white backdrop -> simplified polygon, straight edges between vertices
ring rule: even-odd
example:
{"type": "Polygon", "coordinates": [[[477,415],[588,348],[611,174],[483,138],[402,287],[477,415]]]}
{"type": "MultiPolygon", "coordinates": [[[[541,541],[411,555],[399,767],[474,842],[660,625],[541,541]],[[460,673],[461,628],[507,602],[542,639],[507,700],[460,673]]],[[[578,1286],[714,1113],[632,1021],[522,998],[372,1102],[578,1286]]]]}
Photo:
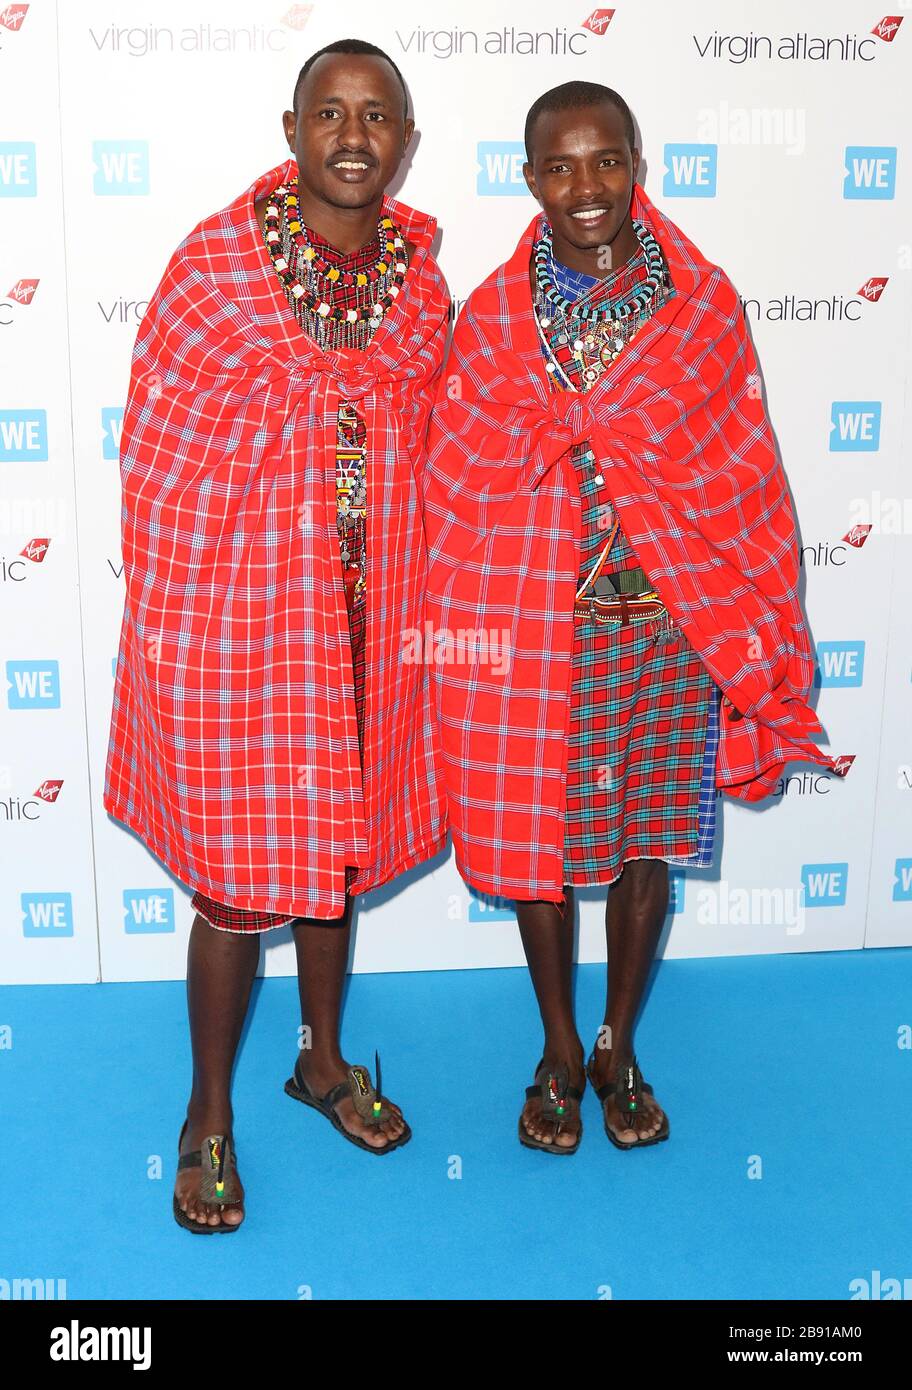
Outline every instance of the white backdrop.
{"type": "MultiPolygon", "coordinates": [[[[348,35],[378,42],[403,69],[419,129],[395,194],[440,219],[440,260],[457,304],[511,249],[536,208],[520,177],[524,112],[542,90],[573,77],[614,85],[632,105],[642,138],[641,177],[650,196],[732,277],[744,300],[803,534],[803,593],[822,672],[817,708],[833,751],[854,760],[845,781],[802,767],[758,809],[721,798],[722,839],[714,870],[677,875],[664,953],[678,956],[839,949],[912,943],[912,598],[909,381],[911,312],[909,156],[912,18],[852,0],[825,3],[629,0],[611,10],[554,0],[329,5],[252,4],[252,0],[44,0],[0,6],[0,587],[4,700],[0,704],[0,979],[11,982],[176,978],[183,975],[190,895],[100,804],[122,602],[118,442],[133,340],[145,303],[175,246],[201,217],[221,206],[287,155],[280,124],[302,61],[323,44],[348,35]]],[[[510,905],[479,902],[462,884],[449,858],[361,900],[354,969],[399,970],[516,964],[522,957],[510,905]]],[[[580,960],[603,957],[602,891],[580,891],[580,960]]],[[[293,972],[290,934],[269,933],[265,973],[293,972]]]]}

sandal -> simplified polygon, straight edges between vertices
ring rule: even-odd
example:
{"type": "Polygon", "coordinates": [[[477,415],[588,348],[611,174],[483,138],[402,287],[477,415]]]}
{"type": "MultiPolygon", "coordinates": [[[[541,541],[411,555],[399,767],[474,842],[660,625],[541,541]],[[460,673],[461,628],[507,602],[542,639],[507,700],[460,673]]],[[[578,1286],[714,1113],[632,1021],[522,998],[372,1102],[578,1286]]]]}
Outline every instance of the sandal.
{"type": "Polygon", "coordinates": [[[649,1138],[625,1143],[617,1138],[604,1115],[604,1101],[613,1096],[620,1112],[629,1114],[638,1112],[642,1107],[642,1093],[653,1095],[653,1088],[644,1079],[634,1056],[629,1065],[619,1067],[614,1085],[610,1082],[597,1087],[593,1075],[595,1056],[594,1050],[587,1063],[587,1075],[603,1108],[604,1127],[608,1138],[619,1149],[626,1150],[653,1145],[669,1138],[670,1128],[667,1114],[659,1131],[649,1138]]]}
{"type": "Polygon", "coordinates": [[[408,1123],[399,1138],[389,1140],[384,1146],[375,1146],[348,1130],[342,1122],[334,1108],[345,1096],[350,1096],[359,1117],[372,1125],[379,1125],[394,1113],[381,1092],[381,1075],[379,1054],[375,1052],[375,1064],[377,1076],[377,1089],[373,1087],[368,1069],[361,1065],[354,1065],[348,1069],[345,1081],[336,1084],[321,1099],[313,1094],[300,1071],[300,1055],[296,1061],[293,1075],[284,1085],[287,1094],[325,1115],[343,1136],[358,1147],[375,1154],[382,1155],[407,1143],[413,1135],[408,1123]]]}
{"type": "MultiPolygon", "coordinates": [[[[561,1063],[555,1071],[549,1071],[525,1090],[526,1100],[536,1097],[541,1098],[542,1116],[551,1118],[555,1125],[554,1136],[559,1135],[567,1110],[567,1102],[572,1100],[578,1102],[582,1099],[583,1091],[570,1084],[567,1067],[561,1063]]],[[[576,1152],[581,1141],[583,1129],[581,1120],[576,1143],[571,1146],[549,1143],[533,1138],[526,1129],[521,1111],[518,1130],[520,1142],[526,1147],[558,1155],[571,1155],[576,1152]]],[[[544,1063],[542,1058],[537,1067],[535,1073],[537,1079],[544,1063]]]]}
{"type": "MultiPolygon", "coordinates": [[[[193,1167],[202,1167],[199,1200],[228,1207],[242,1205],[236,1171],[236,1153],[232,1140],[226,1135],[210,1135],[205,1138],[201,1149],[181,1155],[180,1148],[187,1125],[185,1120],[179,1138],[179,1152],[178,1171],[193,1167]]],[[[197,1222],[189,1217],[182,1209],[175,1192],[173,1198],[173,1211],[175,1219],[180,1226],[194,1233],[209,1234],[234,1232],[242,1223],[230,1224],[223,1221],[217,1226],[197,1222]]]]}

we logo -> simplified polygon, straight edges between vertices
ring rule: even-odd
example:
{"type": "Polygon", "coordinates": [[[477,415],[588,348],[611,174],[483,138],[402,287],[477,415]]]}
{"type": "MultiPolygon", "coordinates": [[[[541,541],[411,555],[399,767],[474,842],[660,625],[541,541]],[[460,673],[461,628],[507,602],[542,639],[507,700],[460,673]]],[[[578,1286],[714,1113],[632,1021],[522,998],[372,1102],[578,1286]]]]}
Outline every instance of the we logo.
{"type": "Polygon", "coordinates": [[[872,199],[891,200],[895,195],[897,147],[881,147],[849,146],[845,149],[843,197],[847,199],[872,199]]]}
{"type": "Polygon", "coordinates": [[[718,145],[712,144],[666,144],[664,148],[664,165],[663,194],[673,197],[716,197],[718,145]]]}
{"type": "Polygon", "coordinates": [[[898,858],[895,862],[894,872],[895,876],[892,895],[893,902],[912,902],[912,859],[898,858]]]}
{"type": "Polygon", "coordinates": [[[831,407],[829,452],[877,452],[879,448],[882,403],[878,401],[833,401],[831,407]]]}
{"type": "Polygon", "coordinates": [[[846,898],[848,866],[847,862],[831,863],[804,864],[801,869],[801,876],[804,889],[804,907],[823,907],[844,906],[846,898]]]}
{"type": "Polygon", "coordinates": [[[483,894],[469,888],[468,921],[474,923],[498,920],[515,921],[515,912],[510,902],[506,899],[492,895],[483,894]]]}
{"type": "Polygon", "coordinates": [[[120,456],[120,445],[122,432],[124,411],[124,407],[102,407],[103,455],[104,459],[118,461],[120,456]]]}
{"type": "Polygon", "coordinates": [[[47,424],[46,410],[36,408],[20,410],[0,410],[0,461],[11,462],[40,462],[48,460],[47,424]]]}
{"type": "Polygon", "coordinates": [[[820,641],[816,647],[817,669],[815,675],[815,686],[820,687],[857,687],[862,685],[863,679],[865,645],[864,641],[820,641]]]}
{"type": "Polygon", "coordinates": [[[101,196],[149,195],[150,190],[149,159],[148,140],[97,140],[93,142],[92,153],[94,172],[94,194],[101,196]]]}
{"type": "Polygon", "coordinates": [[[25,892],[20,895],[24,938],[50,938],[73,937],[73,925],[72,895],[68,892],[25,892]]]}
{"type": "Polygon", "coordinates": [[[524,195],[529,192],[522,171],[525,160],[525,148],[523,142],[511,141],[479,141],[477,148],[477,194],[483,196],[524,195]]]}
{"type": "Polygon", "coordinates": [[[8,708],[12,710],[37,709],[57,709],[61,706],[59,671],[59,661],[7,660],[6,665],[6,675],[8,683],[8,708]]]}
{"type": "Polygon", "coordinates": [[[0,142],[0,197],[33,197],[37,195],[36,158],[36,148],[34,142],[0,142]]]}
{"type": "Polygon", "coordinates": [[[150,890],[124,890],[123,895],[124,917],[124,930],[126,934],[170,933],[175,932],[174,894],[171,888],[150,890]]]}

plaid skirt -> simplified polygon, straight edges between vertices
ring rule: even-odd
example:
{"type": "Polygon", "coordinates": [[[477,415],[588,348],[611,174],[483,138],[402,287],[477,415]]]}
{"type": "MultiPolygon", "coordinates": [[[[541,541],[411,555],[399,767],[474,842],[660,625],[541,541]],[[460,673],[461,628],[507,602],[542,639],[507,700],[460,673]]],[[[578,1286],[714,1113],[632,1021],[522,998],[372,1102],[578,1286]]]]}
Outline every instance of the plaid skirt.
{"type": "Polygon", "coordinates": [[[613,882],[629,859],[654,858],[698,867],[712,862],[715,815],[715,759],[718,735],[718,690],[696,653],[666,612],[660,617],[622,626],[598,624],[588,617],[577,616],[573,654],[564,854],[564,882],[569,885],[597,885],[613,882]]]}
{"type": "MultiPolygon", "coordinates": [[[[192,905],[201,916],[217,929],[240,934],[265,931],[284,926],[300,920],[299,916],[233,908],[196,891],[191,899],[192,905]]],[[[359,744],[363,762],[363,730],[365,673],[366,595],[362,594],[357,603],[353,602],[353,586],[346,583],[346,598],[352,658],[352,669],[359,744]]],[[[346,866],[346,886],[350,883],[356,872],[354,868],[346,866]]]]}

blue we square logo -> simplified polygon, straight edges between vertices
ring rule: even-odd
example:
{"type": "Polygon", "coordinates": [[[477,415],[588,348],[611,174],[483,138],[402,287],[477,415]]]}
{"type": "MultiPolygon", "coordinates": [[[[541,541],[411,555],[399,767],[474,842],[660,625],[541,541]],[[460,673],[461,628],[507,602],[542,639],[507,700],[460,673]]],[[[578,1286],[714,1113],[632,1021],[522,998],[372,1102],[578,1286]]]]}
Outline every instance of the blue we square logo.
{"type": "Polygon", "coordinates": [[[73,937],[73,927],[72,896],[69,892],[52,893],[25,892],[20,895],[23,926],[23,936],[27,938],[50,938],[73,937]]]}
{"type": "Polygon", "coordinates": [[[483,196],[525,195],[529,192],[522,171],[525,160],[525,145],[520,141],[479,141],[477,148],[477,172],[476,193],[483,196]]]}
{"type": "Polygon", "coordinates": [[[92,154],[94,169],[94,194],[99,195],[148,195],[150,191],[149,172],[149,149],[147,140],[95,140],[92,146],[92,154]]]}
{"type": "Polygon", "coordinates": [[[102,407],[101,413],[103,437],[103,459],[118,461],[120,456],[120,447],[123,423],[124,407],[102,407]]]}
{"type": "Polygon", "coordinates": [[[39,462],[48,460],[47,424],[46,410],[41,409],[0,410],[0,461],[13,462],[39,462]]]}
{"type": "Polygon", "coordinates": [[[821,641],[816,644],[816,666],[814,682],[816,687],[860,687],[863,682],[865,643],[862,639],[858,641],[821,641]]]}
{"type": "Polygon", "coordinates": [[[175,928],[174,903],[173,888],[147,890],[133,889],[124,890],[123,895],[124,917],[124,930],[126,934],[174,933],[175,928]]]}
{"type": "Polygon", "coordinates": [[[892,898],[893,902],[912,902],[912,859],[896,859],[895,864],[895,878],[893,886],[892,898]]]}
{"type": "Polygon", "coordinates": [[[60,708],[59,664],[57,660],[36,661],[32,660],[8,660],[5,665],[8,684],[8,708],[12,710],[19,709],[53,709],[60,708]]]}
{"type": "Polygon", "coordinates": [[[36,147],[34,142],[0,142],[0,197],[34,197],[37,193],[36,164],[36,147]]]}
{"type": "Polygon", "coordinates": [[[878,401],[833,401],[831,407],[831,417],[829,441],[829,452],[877,452],[879,448],[882,403],[878,401]]]}
{"type": "Polygon", "coordinates": [[[515,912],[510,901],[496,896],[479,893],[469,887],[468,921],[474,923],[499,920],[508,921],[516,921],[515,912]]]}
{"type": "Polygon", "coordinates": [[[889,200],[895,197],[897,147],[881,147],[847,146],[845,152],[845,176],[843,188],[843,199],[874,199],[889,200]]]}
{"type": "Polygon", "coordinates": [[[819,863],[802,865],[801,872],[805,907],[832,907],[845,905],[847,884],[848,862],[841,863],[819,863]]]}
{"type": "Polygon", "coordinates": [[[716,196],[718,147],[714,144],[665,144],[664,149],[664,164],[663,195],[671,197],[706,197],[711,198],[716,196]]]}

